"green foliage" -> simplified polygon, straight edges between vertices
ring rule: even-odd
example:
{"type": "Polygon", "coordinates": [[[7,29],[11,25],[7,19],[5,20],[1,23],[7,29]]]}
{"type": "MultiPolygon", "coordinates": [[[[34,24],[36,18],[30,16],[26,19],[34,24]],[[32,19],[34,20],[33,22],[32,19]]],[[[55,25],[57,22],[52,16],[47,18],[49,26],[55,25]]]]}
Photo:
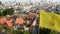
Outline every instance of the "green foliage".
{"type": "Polygon", "coordinates": [[[23,34],[23,32],[19,30],[15,30],[10,34],[23,34]]]}
{"type": "MultiPolygon", "coordinates": [[[[8,27],[6,30],[7,34],[31,34],[29,33],[31,32],[27,31],[15,30],[11,27],[8,27]]],[[[0,30],[4,30],[5,29],[1,26],[0,25],[0,30]]]]}
{"type": "Polygon", "coordinates": [[[58,34],[58,32],[51,31],[50,34],[58,34]]]}
{"type": "Polygon", "coordinates": [[[31,26],[29,25],[31,24],[25,23],[23,24],[27,27],[31,26]]]}
{"type": "Polygon", "coordinates": [[[13,28],[12,27],[8,27],[6,30],[7,33],[11,33],[13,30],[13,28]]]}
{"type": "Polygon", "coordinates": [[[2,12],[0,10],[0,16],[2,16],[2,12]]]}
{"type": "Polygon", "coordinates": [[[57,34],[59,33],[55,31],[51,31],[51,28],[49,32],[49,29],[44,28],[40,28],[39,31],[40,34],[57,34]]]}
{"type": "Polygon", "coordinates": [[[0,16],[4,15],[3,14],[2,12],[4,11],[1,9],[0,10],[0,16]]]}
{"type": "Polygon", "coordinates": [[[50,34],[51,30],[46,28],[40,28],[39,31],[40,34],[50,34]]]}
{"type": "Polygon", "coordinates": [[[30,32],[26,31],[25,30],[24,34],[30,34],[30,32]]]}
{"type": "Polygon", "coordinates": [[[10,15],[12,15],[14,12],[13,8],[10,8],[8,9],[3,10],[2,14],[3,12],[3,16],[10,15]]]}
{"type": "Polygon", "coordinates": [[[0,31],[5,29],[3,27],[3,26],[0,26],[0,31]]]}

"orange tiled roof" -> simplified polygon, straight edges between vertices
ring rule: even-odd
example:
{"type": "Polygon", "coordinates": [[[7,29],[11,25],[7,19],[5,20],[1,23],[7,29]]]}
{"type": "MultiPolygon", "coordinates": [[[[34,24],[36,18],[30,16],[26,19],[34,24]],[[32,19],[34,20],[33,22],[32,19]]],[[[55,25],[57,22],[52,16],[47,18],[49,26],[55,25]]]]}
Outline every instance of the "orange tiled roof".
{"type": "Polygon", "coordinates": [[[23,24],[25,22],[23,18],[19,17],[21,18],[17,18],[16,22],[19,24],[23,24]]]}
{"type": "Polygon", "coordinates": [[[0,20],[0,24],[2,24],[6,22],[6,18],[1,18],[0,20]]]}
{"type": "Polygon", "coordinates": [[[12,20],[7,20],[6,22],[8,26],[12,26],[12,24],[13,20],[11,19],[12,20]]]}

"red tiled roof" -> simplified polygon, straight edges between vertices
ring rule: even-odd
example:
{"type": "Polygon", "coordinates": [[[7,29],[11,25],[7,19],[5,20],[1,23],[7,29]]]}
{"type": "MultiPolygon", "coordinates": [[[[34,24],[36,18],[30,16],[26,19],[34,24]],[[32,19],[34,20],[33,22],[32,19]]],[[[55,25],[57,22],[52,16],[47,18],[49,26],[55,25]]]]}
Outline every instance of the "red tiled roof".
{"type": "Polygon", "coordinates": [[[30,16],[29,14],[27,18],[34,18],[36,16],[34,14],[30,14],[30,16]]]}

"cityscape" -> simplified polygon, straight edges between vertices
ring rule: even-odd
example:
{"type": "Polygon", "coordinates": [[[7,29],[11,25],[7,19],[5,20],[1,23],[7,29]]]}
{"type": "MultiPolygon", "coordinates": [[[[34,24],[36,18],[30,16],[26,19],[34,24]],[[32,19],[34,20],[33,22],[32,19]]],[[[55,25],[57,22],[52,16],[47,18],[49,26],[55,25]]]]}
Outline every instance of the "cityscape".
{"type": "MultiPolygon", "coordinates": [[[[39,7],[40,3],[38,2],[34,2],[31,0],[24,2],[25,1],[21,2],[23,1],[17,2],[17,0],[12,1],[14,0],[8,1],[4,0],[0,0],[0,34],[38,34],[38,19],[39,15],[38,17],[38,12],[40,8],[39,7]]],[[[20,0],[18,0],[18,1],[19,1],[20,0]]]]}
{"type": "Polygon", "coordinates": [[[60,0],[0,0],[0,34],[60,34],[59,30],[60,31],[59,27],[60,25],[59,25],[60,23],[59,23],[60,18],[58,17],[60,15],[60,0]],[[58,23],[54,26],[55,22],[58,23]],[[54,30],[53,25],[56,29],[54,30]],[[54,19],[52,19],[52,16],[54,17],[54,19]],[[50,23],[51,20],[52,22],[50,23]],[[55,21],[53,21],[55,19],[55,21]],[[51,15],[53,15],[51,16],[51,15]],[[53,23],[52,23],[53,22],[53,23]],[[58,25],[57,24],[58,24],[58,25]],[[57,26],[57,27],[56,27],[57,26]]]}

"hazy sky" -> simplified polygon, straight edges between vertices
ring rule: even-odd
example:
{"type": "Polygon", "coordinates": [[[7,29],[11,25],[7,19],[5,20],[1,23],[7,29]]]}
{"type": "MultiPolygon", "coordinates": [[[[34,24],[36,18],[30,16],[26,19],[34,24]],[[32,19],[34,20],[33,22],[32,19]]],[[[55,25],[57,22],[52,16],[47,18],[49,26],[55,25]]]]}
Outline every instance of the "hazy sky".
{"type": "MultiPolygon", "coordinates": [[[[30,0],[0,0],[0,1],[7,2],[9,1],[14,2],[12,1],[21,2],[29,2],[30,0]]],[[[41,0],[31,0],[33,2],[37,1],[35,2],[39,1],[38,2],[41,0]]]]}
{"type": "MultiPolygon", "coordinates": [[[[0,0],[0,1],[7,2],[11,1],[12,3],[13,1],[16,2],[14,1],[19,2],[29,2],[30,0],[0,0]]],[[[33,2],[38,2],[36,1],[40,2],[42,0],[31,0],[33,2]]],[[[46,0],[49,1],[55,1],[53,2],[57,1],[60,1],[60,0],[46,0]]]]}

